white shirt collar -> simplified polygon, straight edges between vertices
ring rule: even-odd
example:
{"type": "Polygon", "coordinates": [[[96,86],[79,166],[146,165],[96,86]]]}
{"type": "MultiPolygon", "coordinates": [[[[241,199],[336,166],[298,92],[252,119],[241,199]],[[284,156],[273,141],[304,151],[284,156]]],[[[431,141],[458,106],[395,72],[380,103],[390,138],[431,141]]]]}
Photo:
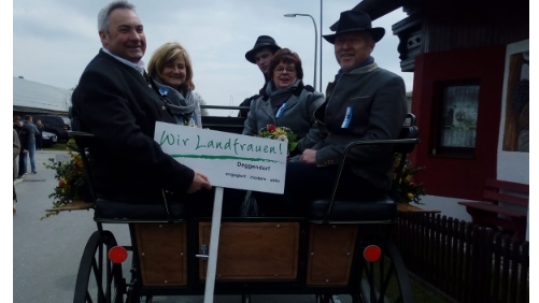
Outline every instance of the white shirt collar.
{"type": "Polygon", "coordinates": [[[141,59],[138,63],[135,63],[131,62],[113,54],[107,49],[103,47],[102,46],[101,50],[114,58],[130,67],[131,67],[138,71],[139,71],[143,76],[145,71],[144,67],[144,63],[141,59]]]}

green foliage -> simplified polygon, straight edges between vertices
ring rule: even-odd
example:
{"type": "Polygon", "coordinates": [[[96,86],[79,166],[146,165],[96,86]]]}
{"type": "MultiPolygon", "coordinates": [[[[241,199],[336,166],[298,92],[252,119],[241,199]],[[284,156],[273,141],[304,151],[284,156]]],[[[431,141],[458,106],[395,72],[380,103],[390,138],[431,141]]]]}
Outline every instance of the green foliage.
{"type": "MultiPolygon", "coordinates": [[[[411,161],[408,159],[406,159],[401,177],[398,188],[398,192],[399,202],[404,203],[412,203],[421,204],[421,196],[427,195],[425,190],[422,182],[415,183],[413,177],[418,173],[424,170],[426,167],[411,167],[411,161]]],[[[394,177],[396,177],[396,172],[399,166],[401,161],[400,157],[396,155],[394,165],[394,177]]]]}
{"type": "MultiPolygon", "coordinates": [[[[76,148],[74,141],[70,139],[66,146],[67,151],[71,158],[70,161],[64,162],[55,160],[54,158],[48,158],[49,161],[44,163],[44,166],[55,171],[55,178],[59,182],[52,192],[48,197],[54,199],[53,204],[53,208],[64,206],[74,201],[80,201],[84,200],[84,172],[82,159],[76,148]]],[[[53,212],[47,212],[45,216],[42,219],[51,215],[58,215],[57,211],[53,212]]]]}
{"type": "Polygon", "coordinates": [[[297,135],[292,132],[292,130],[286,127],[277,127],[274,125],[269,125],[261,129],[260,129],[258,134],[256,135],[257,137],[266,138],[283,141],[288,142],[288,151],[287,155],[290,155],[290,152],[294,151],[297,146],[297,135]]]}

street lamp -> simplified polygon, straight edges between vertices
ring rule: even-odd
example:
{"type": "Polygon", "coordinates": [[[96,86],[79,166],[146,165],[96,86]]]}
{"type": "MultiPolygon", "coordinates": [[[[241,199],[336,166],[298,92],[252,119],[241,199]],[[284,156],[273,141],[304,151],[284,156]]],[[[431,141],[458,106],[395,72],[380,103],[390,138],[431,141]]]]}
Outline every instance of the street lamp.
{"type": "MultiPolygon", "coordinates": [[[[320,75],[319,79],[320,83],[320,92],[323,92],[323,87],[322,82],[323,74],[322,69],[323,65],[322,58],[322,46],[323,42],[321,37],[320,44],[320,50],[319,59],[320,65],[319,69],[320,75]]],[[[323,31],[322,27],[323,21],[323,0],[320,0],[320,34],[322,37],[323,31]]]]}
{"type": "Polygon", "coordinates": [[[314,67],[314,78],[313,85],[316,90],[317,83],[316,85],[317,63],[317,55],[318,39],[318,35],[316,23],[314,19],[311,15],[307,14],[286,14],[283,16],[287,17],[306,16],[310,17],[312,20],[314,25],[315,33],[315,44],[314,67]]]}

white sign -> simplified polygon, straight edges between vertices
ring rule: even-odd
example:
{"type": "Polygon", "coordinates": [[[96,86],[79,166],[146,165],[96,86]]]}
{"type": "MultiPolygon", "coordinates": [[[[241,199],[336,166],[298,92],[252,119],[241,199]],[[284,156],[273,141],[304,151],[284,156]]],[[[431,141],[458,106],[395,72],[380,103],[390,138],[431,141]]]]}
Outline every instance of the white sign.
{"type": "Polygon", "coordinates": [[[156,122],[154,140],[159,144],[164,152],[170,155],[182,164],[187,166],[196,171],[206,175],[213,186],[241,189],[280,194],[284,193],[284,185],[286,168],[287,142],[223,132],[189,127],[161,122],[156,122]]]}

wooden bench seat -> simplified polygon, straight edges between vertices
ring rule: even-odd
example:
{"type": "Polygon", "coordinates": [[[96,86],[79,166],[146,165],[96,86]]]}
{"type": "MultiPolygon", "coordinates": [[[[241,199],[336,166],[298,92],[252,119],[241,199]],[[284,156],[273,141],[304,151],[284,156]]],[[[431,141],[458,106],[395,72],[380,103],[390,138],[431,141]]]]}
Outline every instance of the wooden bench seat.
{"type": "Polygon", "coordinates": [[[458,202],[458,204],[465,206],[467,211],[472,216],[472,223],[484,226],[498,226],[513,231],[514,233],[513,239],[523,240],[525,238],[527,222],[527,210],[529,202],[529,185],[493,179],[487,179],[485,185],[485,189],[483,193],[484,202],[458,202]],[[510,208],[509,205],[519,206],[522,209],[510,208]]]}

